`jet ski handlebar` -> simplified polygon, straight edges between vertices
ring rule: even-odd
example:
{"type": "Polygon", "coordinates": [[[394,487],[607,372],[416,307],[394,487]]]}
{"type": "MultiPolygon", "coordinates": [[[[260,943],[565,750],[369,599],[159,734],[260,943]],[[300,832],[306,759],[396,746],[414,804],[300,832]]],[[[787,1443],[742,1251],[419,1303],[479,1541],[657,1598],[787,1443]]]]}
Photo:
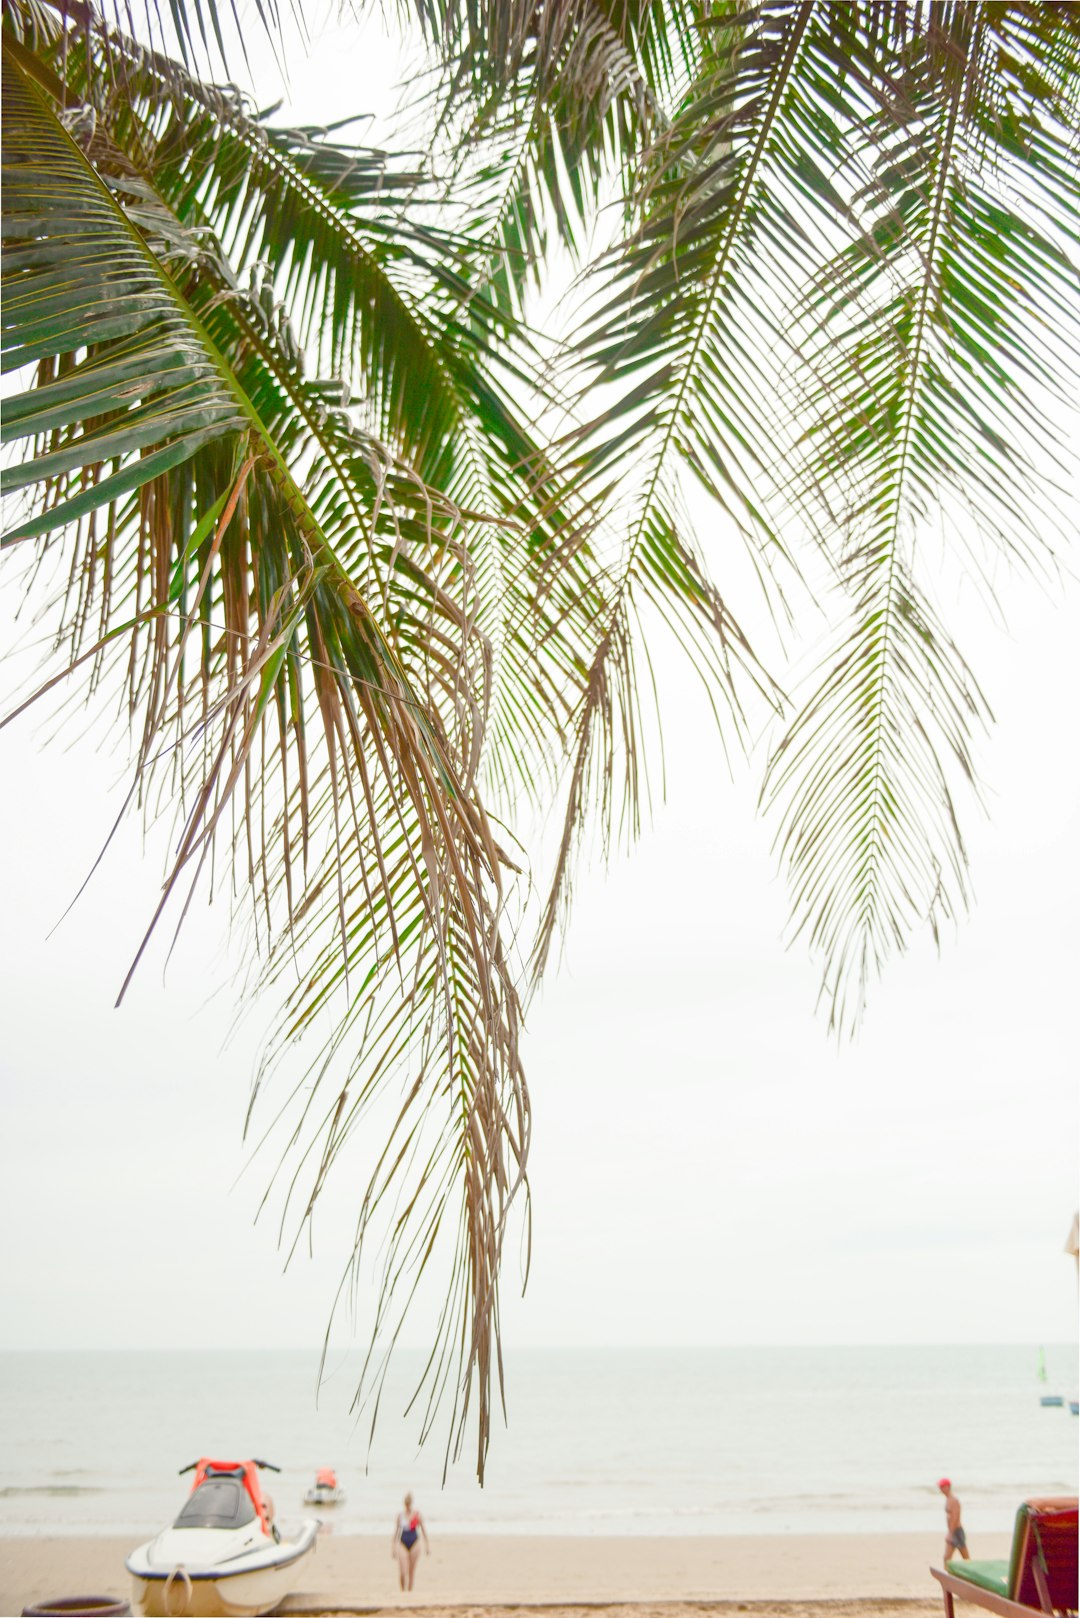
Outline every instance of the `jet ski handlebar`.
{"type": "MultiPolygon", "coordinates": [[[[280,1474],[281,1468],[273,1464],[261,1459],[253,1458],[252,1462],[256,1467],[274,1472],[280,1474]]],[[[196,1469],[200,1463],[195,1461],[180,1469],[178,1473],[181,1476],[196,1469]]]]}

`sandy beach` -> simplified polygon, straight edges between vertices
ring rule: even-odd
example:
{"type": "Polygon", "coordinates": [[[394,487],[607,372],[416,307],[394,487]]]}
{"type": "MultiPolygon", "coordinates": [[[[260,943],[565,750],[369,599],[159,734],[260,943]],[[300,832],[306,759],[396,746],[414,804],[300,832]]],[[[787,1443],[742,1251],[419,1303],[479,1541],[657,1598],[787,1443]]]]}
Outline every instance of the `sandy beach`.
{"type": "MultiPolygon", "coordinates": [[[[421,1560],[414,1594],[400,1595],[387,1537],[323,1535],[282,1611],[312,1613],[388,1610],[405,1606],[478,1615],[531,1606],[544,1607],[551,1618],[592,1607],[635,1608],[638,1618],[675,1618],[685,1608],[754,1612],[755,1618],[798,1618],[805,1607],[832,1618],[886,1618],[894,1612],[925,1618],[942,1610],[928,1566],[940,1564],[942,1545],[934,1535],[816,1535],[693,1537],[448,1537],[440,1541],[433,1532],[432,1555],[421,1560]]],[[[35,1601],[75,1594],[129,1595],[123,1557],[134,1547],[131,1539],[25,1537],[0,1539],[0,1613],[13,1614],[35,1601]]],[[[1008,1554],[1008,1535],[979,1536],[978,1553],[988,1557],[1008,1554]]]]}

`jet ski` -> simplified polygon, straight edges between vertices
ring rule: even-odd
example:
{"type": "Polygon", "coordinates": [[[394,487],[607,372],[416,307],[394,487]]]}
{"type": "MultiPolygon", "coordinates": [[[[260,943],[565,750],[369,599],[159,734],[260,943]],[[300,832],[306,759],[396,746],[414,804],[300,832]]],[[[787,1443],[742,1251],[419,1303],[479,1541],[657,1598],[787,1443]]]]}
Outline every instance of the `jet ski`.
{"type": "Polygon", "coordinates": [[[303,1522],[295,1534],[285,1538],[274,1520],[272,1500],[262,1492],[258,1469],[281,1470],[262,1460],[222,1461],[203,1458],[182,1469],[180,1475],[194,1470],[195,1476],[190,1494],[174,1524],[131,1553],[125,1564],[132,1578],[135,1611],[153,1618],[209,1618],[270,1613],[293,1588],[302,1562],[313,1549],[319,1525],[314,1519],[303,1522]]]}
{"type": "Polygon", "coordinates": [[[343,1504],[345,1500],[345,1491],[340,1486],[333,1468],[321,1468],[317,1473],[314,1485],[306,1491],[304,1498],[305,1505],[314,1506],[330,1506],[343,1504]]]}

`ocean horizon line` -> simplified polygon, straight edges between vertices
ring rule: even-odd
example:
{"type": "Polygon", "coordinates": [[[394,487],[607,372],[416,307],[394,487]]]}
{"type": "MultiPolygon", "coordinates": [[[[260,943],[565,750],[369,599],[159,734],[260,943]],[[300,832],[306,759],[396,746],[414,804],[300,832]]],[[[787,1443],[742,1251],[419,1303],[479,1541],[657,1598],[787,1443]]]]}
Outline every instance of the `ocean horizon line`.
{"type": "MultiPolygon", "coordinates": [[[[708,1343],[606,1342],[508,1345],[505,1350],[508,1355],[531,1354],[639,1352],[714,1352],[728,1350],[781,1351],[788,1352],[806,1349],[846,1352],[870,1349],[902,1350],[968,1348],[1047,1348],[1080,1351],[1080,1340],[1028,1337],[951,1339],[828,1341],[731,1341],[708,1343]]],[[[35,1343],[0,1345],[0,1355],[33,1354],[127,1353],[136,1354],[253,1354],[289,1353],[322,1354],[322,1343],[297,1343],[269,1344],[262,1342],[208,1345],[204,1341],[190,1344],[137,1344],[125,1343],[82,1345],[35,1343]]],[[[328,1357],[367,1351],[367,1341],[359,1337],[354,1344],[337,1345],[328,1350],[328,1357]]],[[[393,1354],[430,1353],[430,1342],[396,1343],[393,1354]]]]}

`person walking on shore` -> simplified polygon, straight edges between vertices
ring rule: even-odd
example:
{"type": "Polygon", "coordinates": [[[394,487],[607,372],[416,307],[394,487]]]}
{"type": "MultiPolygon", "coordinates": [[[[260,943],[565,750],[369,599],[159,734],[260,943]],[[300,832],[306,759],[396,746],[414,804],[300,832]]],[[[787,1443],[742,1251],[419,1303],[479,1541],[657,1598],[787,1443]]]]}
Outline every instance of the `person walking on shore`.
{"type": "Polygon", "coordinates": [[[951,1482],[947,1477],[938,1480],[938,1488],[945,1497],[946,1522],[947,1526],[944,1559],[947,1565],[957,1551],[965,1561],[970,1559],[965,1532],[961,1524],[961,1506],[959,1500],[952,1492],[951,1482]]]}
{"type": "Polygon", "coordinates": [[[430,1547],[425,1524],[419,1511],[415,1509],[411,1492],[404,1496],[403,1509],[396,1518],[391,1552],[398,1564],[401,1591],[411,1591],[414,1585],[415,1571],[421,1552],[420,1538],[424,1547],[430,1555],[430,1547]]]}

